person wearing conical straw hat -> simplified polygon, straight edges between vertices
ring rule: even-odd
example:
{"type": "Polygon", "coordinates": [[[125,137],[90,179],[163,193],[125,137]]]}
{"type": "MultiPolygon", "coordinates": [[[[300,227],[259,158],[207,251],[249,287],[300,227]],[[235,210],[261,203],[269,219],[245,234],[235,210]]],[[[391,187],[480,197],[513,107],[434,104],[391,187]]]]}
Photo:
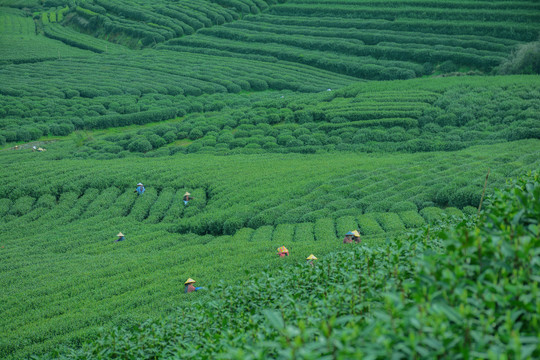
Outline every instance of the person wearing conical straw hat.
{"type": "Polygon", "coordinates": [[[136,193],[137,191],[138,195],[142,195],[145,191],[145,189],[142,183],[139,182],[137,185],[137,187],[135,191],[136,193]]]}
{"type": "Polygon", "coordinates": [[[205,288],[201,287],[196,287],[193,285],[195,282],[196,281],[188,277],[188,280],[184,283],[185,287],[185,293],[189,293],[203,289],[205,288]]]}
{"type": "Polygon", "coordinates": [[[184,205],[187,205],[190,200],[192,200],[191,194],[190,193],[186,191],[187,192],[183,195],[183,199],[184,205]]]}
{"type": "Polygon", "coordinates": [[[344,244],[352,243],[353,241],[354,232],[350,231],[345,234],[345,237],[343,241],[344,244]]]}
{"type": "Polygon", "coordinates": [[[190,293],[196,291],[196,289],[194,285],[193,285],[195,282],[195,280],[188,278],[186,282],[184,283],[185,287],[185,293],[190,293]]]}
{"type": "Polygon", "coordinates": [[[120,232],[117,234],[118,238],[116,241],[117,242],[125,240],[125,237],[123,233],[121,232],[120,232]]]}
{"type": "Polygon", "coordinates": [[[353,239],[356,244],[357,242],[357,244],[361,242],[360,233],[359,234],[358,230],[355,230],[351,233],[353,233],[353,239]]]}
{"type": "Polygon", "coordinates": [[[312,254],[306,258],[307,262],[307,264],[308,264],[312,266],[314,266],[313,260],[317,260],[317,258],[312,254]]]}
{"type": "Polygon", "coordinates": [[[280,258],[281,257],[289,256],[289,252],[287,248],[284,246],[282,246],[277,249],[277,252],[280,258]]]}

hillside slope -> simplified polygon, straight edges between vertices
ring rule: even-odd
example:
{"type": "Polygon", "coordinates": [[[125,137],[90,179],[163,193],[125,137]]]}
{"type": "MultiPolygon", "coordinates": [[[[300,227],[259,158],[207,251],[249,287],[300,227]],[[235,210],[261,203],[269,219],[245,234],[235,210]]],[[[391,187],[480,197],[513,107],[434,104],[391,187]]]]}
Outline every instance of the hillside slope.
{"type": "MultiPolygon", "coordinates": [[[[420,337],[404,339],[414,325],[406,316],[390,336],[388,313],[381,313],[385,324],[361,322],[396,304],[392,315],[411,310],[412,299],[423,302],[408,276],[420,269],[408,260],[417,256],[426,239],[403,240],[404,233],[477,212],[488,171],[487,195],[507,180],[540,168],[540,88],[538,63],[539,1],[405,0],[0,0],[0,335],[0,358],[13,360],[34,357],[113,357],[120,354],[132,357],[200,357],[217,358],[318,357],[317,353],[351,358],[364,338],[374,344],[373,357],[388,358],[397,350],[402,358],[425,357],[451,347],[456,334],[467,334],[460,348],[466,356],[471,337],[477,341],[475,351],[491,351],[517,358],[535,355],[528,314],[517,312],[493,320],[489,308],[481,325],[497,329],[486,344],[446,307],[435,309],[420,337]],[[267,295],[253,302],[279,299],[259,289],[259,285],[279,289],[279,282],[291,283],[300,279],[305,293],[285,293],[290,329],[275,311],[264,312],[251,306],[251,290],[267,295]],[[373,279],[374,296],[367,304],[355,298],[356,275],[366,264],[354,260],[377,252],[383,274],[373,279]],[[323,261],[331,269],[295,267],[311,253],[321,258],[335,251],[344,251],[323,261]],[[306,279],[329,281],[333,275],[345,282],[327,303],[328,288],[309,285],[306,279]],[[365,246],[353,250],[341,241],[345,232],[359,229],[365,246]],[[265,271],[270,270],[237,292],[246,296],[237,301],[227,286],[265,271]],[[183,281],[192,276],[206,291],[183,295],[183,281]],[[439,325],[452,330],[438,343],[427,334],[439,325]],[[177,308],[194,309],[197,313],[176,323],[177,308]],[[273,268],[293,264],[291,274],[274,278],[273,268]],[[382,288],[407,295],[405,303],[386,296],[382,288]],[[287,246],[291,255],[283,260],[275,255],[278,246],[287,246]],[[139,197],[134,191],[137,183],[144,182],[147,191],[139,197]],[[385,250],[408,258],[383,260],[385,250]],[[232,311],[247,311],[244,318],[224,311],[226,305],[232,311]],[[187,190],[194,196],[187,206],[181,199],[187,190]],[[341,264],[355,270],[352,276],[337,269],[341,264]],[[404,283],[388,281],[386,269],[404,283]],[[126,241],[115,242],[118,231],[126,234],[126,241]],[[63,345],[78,349],[55,353],[63,345]],[[186,336],[178,347],[178,332],[186,336]],[[517,344],[511,351],[508,336],[517,344]],[[208,313],[193,302],[207,305],[208,313]],[[320,320],[306,315],[311,309],[320,320]],[[341,302],[332,314],[333,301],[341,302]],[[186,326],[183,320],[201,321],[186,326]],[[518,75],[492,76],[501,72],[518,75]],[[31,151],[34,145],[46,151],[31,151]]],[[[467,269],[449,248],[447,260],[462,265],[452,269],[454,275],[467,269]]],[[[506,268],[497,281],[523,280],[506,268]]],[[[490,248],[495,258],[509,250],[490,248]]],[[[444,268],[443,281],[455,281],[444,268]]]]}
{"type": "Polygon", "coordinates": [[[384,245],[362,246],[328,255],[311,266],[300,260],[298,264],[252,276],[250,280],[236,285],[223,283],[216,289],[211,301],[198,302],[182,308],[166,319],[146,322],[136,327],[103,333],[99,341],[86,344],[82,350],[62,351],[63,359],[82,359],[98,357],[134,357],[150,359],[182,358],[189,359],[314,359],[325,358],[340,359],[363,358],[383,359],[394,358],[510,358],[533,359],[540,356],[538,307],[540,296],[536,284],[540,271],[538,260],[540,253],[540,179],[537,173],[513,183],[504,191],[495,193],[489,200],[491,204],[478,220],[472,217],[459,224],[425,229],[406,238],[402,235],[384,245]]]}
{"type": "Polygon", "coordinates": [[[456,201],[470,199],[476,206],[487,169],[491,169],[490,187],[504,184],[504,178],[540,166],[538,139],[472,148],[460,152],[423,154],[367,155],[348,153],[320,155],[243,155],[239,156],[185,155],[148,159],[84,160],[56,160],[39,157],[51,153],[2,152],[1,161],[0,230],[2,237],[0,255],[1,286],[0,307],[3,315],[0,326],[5,335],[0,342],[1,357],[18,358],[42,352],[63,343],[76,344],[96,336],[98,329],[163,316],[188,299],[182,295],[182,279],[192,277],[211,290],[222,279],[235,280],[279,263],[274,249],[285,244],[291,251],[289,262],[299,261],[311,253],[321,255],[340,248],[343,234],[355,228],[360,230],[366,243],[373,243],[402,231],[438,221],[445,216],[463,215],[459,208],[442,209],[432,206],[445,195],[456,201]],[[140,197],[133,193],[135,184],[140,181],[146,185],[147,191],[140,197]],[[186,208],[180,200],[186,189],[195,199],[186,208]],[[119,230],[127,236],[126,242],[113,243],[119,230]],[[384,210],[388,200],[391,205],[390,213],[384,210]]]}

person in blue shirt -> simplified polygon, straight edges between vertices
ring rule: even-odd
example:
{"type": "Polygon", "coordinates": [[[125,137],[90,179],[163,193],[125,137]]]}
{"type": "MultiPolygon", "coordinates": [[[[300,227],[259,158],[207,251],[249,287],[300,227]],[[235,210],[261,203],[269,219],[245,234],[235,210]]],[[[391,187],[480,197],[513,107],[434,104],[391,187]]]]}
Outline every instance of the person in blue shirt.
{"type": "Polygon", "coordinates": [[[123,234],[120,232],[117,234],[118,238],[116,241],[117,242],[125,240],[125,238],[124,234],[123,234]]]}
{"type": "Polygon", "coordinates": [[[183,197],[184,206],[185,205],[187,205],[189,201],[193,199],[191,196],[192,195],[188,192],[186,192],[183,197]]]}
{"type": "Polygon", "coordinates": [[[134,191],[138,193],[138,195],[142,195],[144,193],[145,189],[142,183],[138,183],[137,186],[136,190],[134,191]]]}

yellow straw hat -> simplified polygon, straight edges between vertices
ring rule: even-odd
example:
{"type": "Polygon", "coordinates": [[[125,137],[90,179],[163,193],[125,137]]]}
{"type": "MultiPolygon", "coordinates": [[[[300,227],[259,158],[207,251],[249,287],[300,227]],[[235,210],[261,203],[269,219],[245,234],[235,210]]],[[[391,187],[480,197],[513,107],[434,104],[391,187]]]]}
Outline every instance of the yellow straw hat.
{"type": "Polygon", "coordinates": [[[187,192],[183,195],[185,196],[188,195],[186,196],[192,195],[188,192],[187,192]]]}
{"type": "Polygon", "coordinates": [[[188,279],[184,284],[196,283],[194,282],[196,281],[190,278],[188,278],[188,279]]]}
{"type": "Polygon", "coordinates": [[[356,230],[354,230],[353,233],[354,236],[359,237],[360,237],[360,233],[356,230]]]}
{"type": "Polygon", "coordinates": [[[308,258],[307,256],[307,260],[316,260],[317,259],[312,253],[308,258]]]}
{"type": "Polygon", "coordinates": [[[117,236],[122,237],[124,236],[124,233],[123,235],[120,231],[117,235],[117,236]]]}

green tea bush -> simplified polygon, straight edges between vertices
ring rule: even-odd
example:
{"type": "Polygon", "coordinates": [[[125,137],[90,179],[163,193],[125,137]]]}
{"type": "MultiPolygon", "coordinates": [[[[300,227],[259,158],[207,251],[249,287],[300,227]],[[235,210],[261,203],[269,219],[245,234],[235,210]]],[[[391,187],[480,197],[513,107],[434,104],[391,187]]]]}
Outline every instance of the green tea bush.
{"type": "Polygon", "coordinates": [[[417,211],[413,211],[411,210],[409,211],[399,212],[398,214],[403,223],[407,229],[416,228],[418,228],[425,225],[425,221],[423,217],[419,215],[417,211]]]}
{"type": "Polygon", "coordinates": [[[266,225],[259,228],[254,231],[251,238],[251,241],[260,242],[268,242],[272,240],[272,234],[274,230],[274,227],[270,225],[266,225]]]}
{"type": "Polygon", "coordinates": [[[405,226],[401,220],[398,214],[394,213],[375,213],[371,215],[373,215],[379,223],[384,231],[386,232],[401,231],[405,230],[405,226]]]}
{"type": "MultiPolygon", "coordinates": [[[[56,197],[50,194],[43,194],[36,202],[35,207],[37,208],[41,208],[52,209],[56,204],[56,197]]],[[[0,213],[1,215],[1,211],[0,209],[0,213]]]]}
{"type": "Polygon", "coordinates": [[[9,213],[12,205],[12,201],[9,199],[3,198],[1,199],[0,200],[0,217],[4,216],[4,215],[9,213]]]}
{"type": "Polygon", "coordinates": [[[471,206],[467,206],[463,208],[462,211],[465,215],[476,215],[477,213],[477,208],[475,208],[471,206]]]}
{"type": "Polygon", "coordinates": [[[111,207],[108,212],[108,213],[112,218],[126,216],[130,211],[137,198],[134,193],[134,188],[128,189],[116,199],[115,203],[111,207]]]}
{"type": "MultiPolygon", "coordinates": [[[[65,213],[61,215],[61,219],[62,223],[67,223],[83,218],[94,216],[101,215],[101,213],[88,212],[89,206],[93,204],[100,194],[99,190],[94,188],[88,188],[84,191],[83,195],[76,199],[76,201],[69,209],[65,210],[65,213]]],[[[63,203],[61,207],[64,207],[63,203]]],[[[99,206],[96,208],[99,209],[99,206]]],[[[56,207],[54,210],[56,211],[56,207]]]]}
{"type": "Polygon", "coordinates": [[[411,211],[417,212],[418,210],[416,204],[410,201],[403,201],[395,203],[391,207],[390,205],[389,211],[394,213],[398,213],[402,212],[411,211]]]}
{"type": "Polygon", "coordinates": [[[240,244],[245,243],[247,243],[251,238],[255,230],[251,228],[242,228],[233,235],[233,242],[240,244]]]}
{"type": "Polygon", "coordinates": [[[10,210],[10,214],[17,216],[20,216],[25,214],[31,211],[33,207],[35,200],[35,199],[29,196],[23,196],[14,201],[12,208],[10,210]]]}
{"type": "Polygon", "coordinates": [[[335,227],[334,220],[330,218],[320,218],[315,222],[314,226],[314,230],[315,240],[320,241],[328,242],[332,242],[336,241],[336,231],[335,227]]]}
{"type": "Polygon", "coordinates": [[[344,237],[347,232],[352,231],[358,229],[358,225],[355,217],[353,216],[342,216],[344,217],[337,218],[336,221],[336,231],[338,236],[340,237],[344,237]]]}
{"type": "Polygon", "coordinates": [[[85,218],[95,216],[101,214],[114,204],[115,201],[120,194],[120,190],[115,187],[111,187],[102,191],[97,197],[87,208],[85,212],[82,217],[85,218]]]}
{"type": "Polygon", "coordinates": [[[138,195],[134,192],[132,196],[136,198],[135,202],[129,214],[129,216],[134,218],[137,221],[142,221],[147,218],[149,213],[150,209],[157,199],[159,197],[155,188],[146,188],[145,192],[142,195],[138,195]]]}
{"type": "Polygon", "coordinates": [[[229,217],[223,222],[222,230],[223,234],[231,235],[233,234],[238,230],[242,228],[246,225],[246,216],[238,215],[234,215],[229,217]]]}
{"type": "Polygon", "coordinates": [[[444,212],[447,216],[452,217],[461,218],[465,215],[464,214],[460,209],[453,207],[449,207],[444,209],[444,212]]]}
{"type": "Polygon", "coordinates": [[[295,231],[293,239],[294,242],[302,243],[306,243],[311,242],[314,240],[314,236],[313,232],[314,228],[314,224],[312,223],[300,223],[296,225],[295,231]]]}
{"type": "Polygon", "coordinates": [[[437,222],[442,220],[443,216],[444,213],[442,209],[435,207],[428,207],[424,208],[419,212],[421,216],[425,219],[427,223],[432,224],[436,224],[437,222]]]}
{"type": "Polygon", "coordinates": [[[313,210],[309,205],[305,205],[290,210],[285,213],[276,219],[275,222],[276,224],[289,223],[295,223],[299,222],[302,217],[306,214],[311,212],[313,210]]]}
{"type": "Polygon", "coordinates": [[[190,191],[191,195],[194,198],[188,202],[188,208],[192,208],[203,209],[206,205],[207,198],[206,197],[206,193],[205,189],[199,188],[197,188],[192,191],[190,191]]]}
{"type": "Polygon", "coordinates": [[[290,203],[281,204],[283,205],[268,208],[262,211],[258,214],[252,217],[248,222],[248,226],[253,228],[257,228],[264,225],[271,224],[275,224],[277,219],[285,212],[295,207],[295,205],[290,203]]]}
{"type": "Polygon", "coordinates": [[[182,188],[177,190],[173,198],[170,206],[163,219],[164,222],[174,222],[181,217],[186,206],[183,202],[183,196],[187,190],[182,188]]]}
{"type": "Polygon", "coordinates": [[[173,200],[175,194],[174,189],[170,188],[164,188],[160,193],[158,198],[151,208],[150,207],[149,215],[146,221],[150,223],[157,223],[161,221],[165,216],[173,200]]]}
{"type": "Polygon", "coordinates": [[[332,215],[332,212],[328,209],[324,208],[326,209],[321,209],[309,212],[304,214],[300,219],[301,222],[314,222],[318,220],[319,219],[328,217],[332,215]]]}
{"type": "Polygon", "coordinates": [[[360,215],[357,219],[358,225],[360,229],[359,230],[362,235],[374,235],[384,233],[384,231],[373,216],[370,214],[363,214],[365,215],[360,215]]]}
{"type": "MultiPolygon", "coordinates": [[[[78,202],[78,194],[73,192],[66,192],[61,195],[58,204],[49,209],[42,208],[44,211],[38,215],[37,213],[31,216],[38,216],[39,218],[39,228],[43,231],[54,229],[58,226],[65,225],[72,221],[74,218],[78,218],[80,212],[76,214],[76,217],[70,217],[72,210],[78,202]]],[[[34,221],[37,217],[33,219],[34,221]]]]}
{"type": "Polygon", "coordinates": [[[272,235],[272,241],[279,244],[287,244],[291,242],[293,240],[296,224],[280,224],[276,226],[272,235]]]}

